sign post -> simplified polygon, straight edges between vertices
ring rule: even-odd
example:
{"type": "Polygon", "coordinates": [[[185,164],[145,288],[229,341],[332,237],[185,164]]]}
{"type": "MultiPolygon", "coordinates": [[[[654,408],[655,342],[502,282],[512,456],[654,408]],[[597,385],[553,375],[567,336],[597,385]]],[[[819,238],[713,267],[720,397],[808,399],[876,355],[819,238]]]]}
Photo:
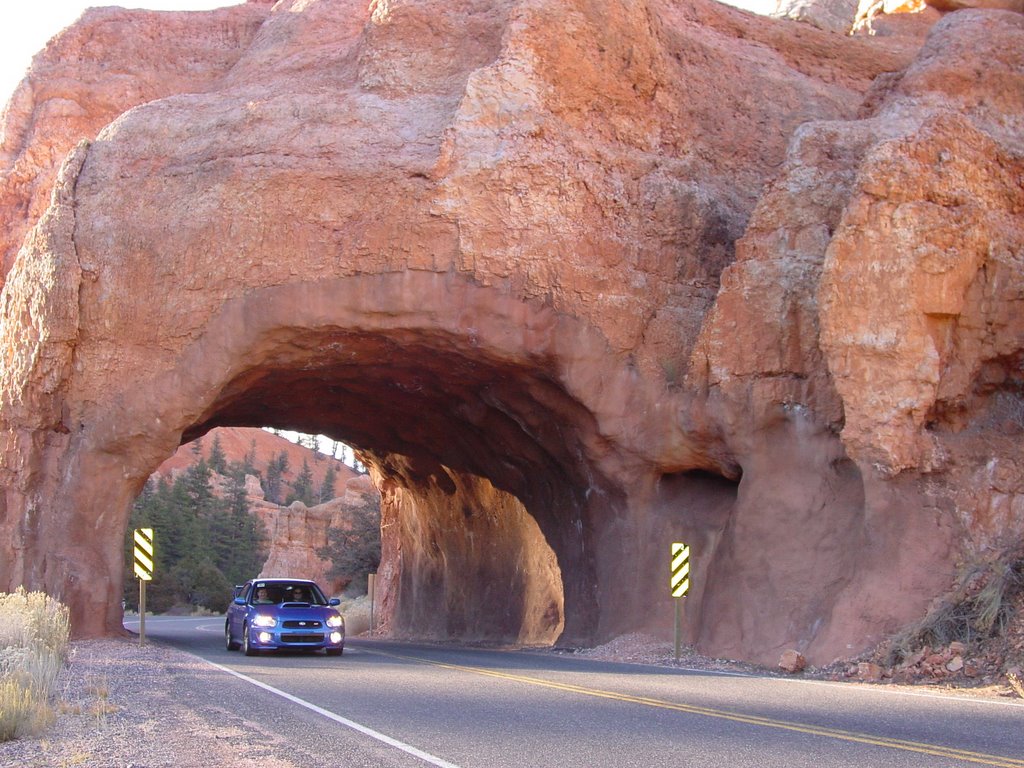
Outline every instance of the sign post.
{"type": "Polygon", "coordinates": [[[134,530],[134,572],[139,580],[139,605],[140,625],[139,646],[143,646],[145,642],[146,588],[146,583],[152,579],[154,568],[153,528],[139,528],[134,530]]]}
{"type": "Polygon", "coordinates": [[[368,576],[368,594],[370,606],[369,630],[372,634],[374,627],[374,612],[376,577],[376,573],[370,573],[368,576]]]}
{"type": "Polygon", "coordinates": [[[678,662],[680,658],[681,634],[681,598],[686,596],[689,590],[690,582],[689,576],[690,572],[690,565],[689,561],[690,549],[685,543],[676,542],[671,544],[671,572],[670,585],[671,595],[675,599],[675,661],[678,662]]]}

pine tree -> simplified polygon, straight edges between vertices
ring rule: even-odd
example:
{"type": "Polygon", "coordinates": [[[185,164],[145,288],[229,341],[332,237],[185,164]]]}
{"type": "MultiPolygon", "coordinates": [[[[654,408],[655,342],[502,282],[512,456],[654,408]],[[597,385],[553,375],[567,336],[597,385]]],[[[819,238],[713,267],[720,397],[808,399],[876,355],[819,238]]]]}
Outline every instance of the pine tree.
{"type": "Polygon", "coordinates": [[[269,463],[267,468],[266,489],[266,499],[272,503],[280,505],[281,499],[282,472],[279,464],[275,458],[269,463]]]}
{"type": "Polygon", "coordinates": [[[216,433],[211,446],[208,462],[210,468],[219,474],[223,475],[227,473],[227,465],[226,456],[221,441],[220,434],[216,433]]]}
{"type": "Polygon", "coordinates": [[[314,506],[313,493],[313,479],[311,470],[309,466],[308,460],[304,459],[302,469],[296,478],[292,485],[292,491],[286,504],[290,504],[297,500],[308,506],[314,506]]]}
{"type": "Polygon", "coordinates": [[[318,497],[320,503],[324,503],[335,498],[335,490],[337,471],[332,464],[326,469],[318,497]]]}
{"type": "Polygon", "coordinates": [[[367,587],[367,574],[376,571],[379,566],[381,553],[380,516],[380,505],[378,500],[366,498],[360,505],[351,509],[352,517],[351,527],[346,528],[332,527],[328,528],[328,544],[317,551],[318,556],[332,563],[327,576],[333,580],[347,580],[347,592],[363,594],[367,587]]]}
{"type": "Polygon", "coordinates": [[[244,464],[233,463],[227,467],[229,480],[226,499],[217,498],[211,486],[211,468],[202,458],[172,483],[159,478],[150,479],[133,506],[126,542],[126,572],[125,601],[128,609],[137,609],[138,585],[132,566],[132,529],[139,527],[154,528],[154,578],[147,586],[147,608],[155,612],[163,612],[177,605],[203,606],[218,611],[224,610],[230,597],[231,586],[257,575],[266,561],[267,537],[262,522],[250,511],[246,494],[244,464]]]}
{"type": "Polygon", "coordinates": [[[286,474],[289,469],[289,458],[286,451],[282,450],[276,459],[280,471],[282,475],[286,474]]]}
{"type": "Polygon", "coordinates": [[[245,474],[258,475],[258,471],[256,467],[257,453],[255,437],[250,441],[250,447],[243,460],[245,474]]]}

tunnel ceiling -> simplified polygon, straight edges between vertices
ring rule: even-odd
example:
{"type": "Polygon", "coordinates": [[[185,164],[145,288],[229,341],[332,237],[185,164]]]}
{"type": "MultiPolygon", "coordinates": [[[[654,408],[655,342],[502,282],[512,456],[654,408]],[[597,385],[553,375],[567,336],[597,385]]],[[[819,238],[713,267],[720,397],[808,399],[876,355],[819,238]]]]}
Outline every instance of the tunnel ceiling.
{"type": "Polygon", "coordinates": [[[568,494],[581,494],[600,481],[593,467],[583,466],[582,434],[594,435],[595,417],[553,380],[556,370],[540,359],[536,368],[498,359],[472,347],[469,340],[433,333],[359,334],[336,332],[312,333],[285,341],[267,351],[264,359],[229,382],[211,405],[203,421],[186,430],[182,437],[184,443],[217,426],[274,426],[312,434],[322,433],[362,450],[410,457],[424,466],[440,465],[486,478],[504,490],[528,501],[540,486],[561,488],[568,494]]]}

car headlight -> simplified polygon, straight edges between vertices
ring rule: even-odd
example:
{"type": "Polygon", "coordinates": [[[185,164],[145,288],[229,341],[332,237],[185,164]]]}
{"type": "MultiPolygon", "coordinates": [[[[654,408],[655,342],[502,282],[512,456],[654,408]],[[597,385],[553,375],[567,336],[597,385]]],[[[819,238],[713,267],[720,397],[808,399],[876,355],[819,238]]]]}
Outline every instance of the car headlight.
{"type": "Polygon", "coordinates": [[[335,614],[336,615],[329,616],[326,620],[326,626],[333,628],[341,627],[345,624],[341,615],[335,614]]]}
{"type": "Polygon", "coordinates": [[[258,614],[254,617],[253,622],[254,626],[261,627],[275,627],[277,622],[276,619],[272,616],[262,614],[258,614]]]}

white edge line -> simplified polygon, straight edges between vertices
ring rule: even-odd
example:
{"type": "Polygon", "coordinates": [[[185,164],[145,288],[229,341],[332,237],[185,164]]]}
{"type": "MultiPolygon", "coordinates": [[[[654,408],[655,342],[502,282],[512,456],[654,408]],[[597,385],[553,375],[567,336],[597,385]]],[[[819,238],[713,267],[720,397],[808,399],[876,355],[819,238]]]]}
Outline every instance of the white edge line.
{"type": "Polygon", "coordinates": [[[398,749],[440,768],[459,768],[458,766],[370,728],[336,714],[330,711],[240,673],[230,668],[197,656],[202,661],[219,670],[308,709],[313,712],[381,742],[398,749]]]}

